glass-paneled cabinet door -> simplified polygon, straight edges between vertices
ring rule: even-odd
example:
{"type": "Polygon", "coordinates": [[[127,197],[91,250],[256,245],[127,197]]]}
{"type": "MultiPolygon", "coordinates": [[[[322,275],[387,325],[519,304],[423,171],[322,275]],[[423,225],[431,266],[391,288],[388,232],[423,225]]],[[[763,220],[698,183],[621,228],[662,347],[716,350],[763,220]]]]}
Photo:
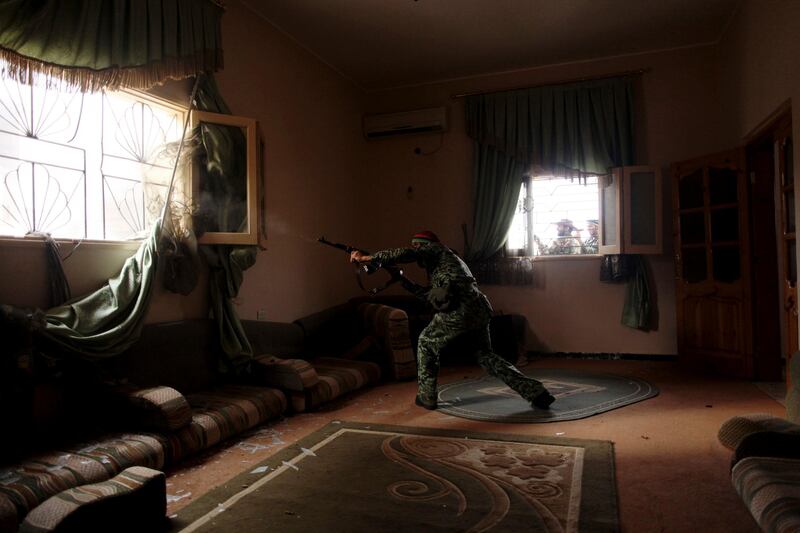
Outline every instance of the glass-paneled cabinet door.
{"type": "Polygon", "coordinates": [[[192,128],[204,150],[197,150],[193,157],[192,176],[190,187],[192,201],[196,209],[194,220],[198,241],[202,244],[219,244],[252,245],[258,243],[259,214],[257,208],[257,152],[256,147],[257,123],[251,118],[193,110],[191,114],[192,128]],[[208,146],[214,147],[213,152],[209,151],[208,146]]]}
{"type": "Polygon", "coordinates": [[[623,253],[621,240],[622,230],[621,224],[622,220],[621,214],[622,198],[622,168],[613,168],[609,174],[598,177],[600,226],[599,237],[599,255],[610,255],[623,253]]]}
{"type": "Polygon", "coordinates": [[[600,210],[600,240],[599,253],[604,254],[661,254],[663,249],[662,228],[662,178],[660,169],[650,166],[625,166],[611,169],[609,175],[598,178],[600,210]]]}
{"type": "Polygon", "coordinates": [[[660,169],[648,166],[623,167],[623,211],[624,229],[623,233],[624,253],[633,254],[662,254],[662,179],[660,169]]]}

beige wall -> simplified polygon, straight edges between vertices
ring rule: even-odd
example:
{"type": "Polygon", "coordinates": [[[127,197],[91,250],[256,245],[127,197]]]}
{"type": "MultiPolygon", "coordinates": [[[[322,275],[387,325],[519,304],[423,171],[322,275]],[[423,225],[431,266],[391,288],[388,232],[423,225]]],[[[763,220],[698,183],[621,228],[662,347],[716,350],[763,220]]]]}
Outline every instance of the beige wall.
{"type": "MultiPolygon", "coordinates": [[[[800,2],[792,0],[745,0],[740,6],[717,50],[717,62],[721,81],[724,113],[726,124],[724,141],[728,147],[740,144],[743,138],[785,101],[790,99],[794,102],[793,121],[795,133],[800,125],[800,72],[797,65],[800,54],[800,2]]],[[[795,134],[795,153],[798,140],[795,134]]]]}
{"type": "Polygon", "coordinates": [[[258,310],[263,309],[268,320],[291,320],[340,302],[355,294],[355,284],[345,254],[314,242],[321,234],[340,242],[354,237],[353,200],[356,196],[358,171],[362,147],[360,134],[361,94],[359,89],[309,54],[238,2],[228,2],[223,22],[225,69],[218,77],[219,86],[234,113],[252,116],[258,120],[265,146],[264,160],[267,225],[267,250],[260,253],[256,265],[247,272],[237,301],[240,318],[255,319],[258,310]]]}
{"type": "MultiPolygon", "coordinates": [[[[441,140],[438,135],[369,141],[365,173],[365,202],[371,206],[370,219],[377,222],[362,230],[370,246],[403,245],[415,229],[432,228],[455,249],[463,249],[461,223],[471,223],[471,142],[464,133],[463,99],[451,99],[452,94],[525,86],[649,67],[650,71],[641,78],[637,133],[638,163],[662,166],[667,172],[670,163],[721,148],[713,47],[699,47],[523,71],[369,94],[367,107],[369,112],[385,112],[446,105],[451,127],[441,140]],[[415,146],[433,154],[414,155],[415,146]],[[413,187],[413,197],[407,197],[408,187],[413,187]]],[[[598,282],[599,258],[550,258],[535,263],[536,282],[533,287],[483,287],[497,311],[526,314],[532,329],[532,348],[558,352],[607,352],[660,354],[676,354],[673,262],[670,254],[650,258],[659,312],[658,329],[647,333],[627,328],[619,323],[626,287],[598,282]]],[[[668,185],[665,200],[665,227],[671,227],[668,185]]]]}

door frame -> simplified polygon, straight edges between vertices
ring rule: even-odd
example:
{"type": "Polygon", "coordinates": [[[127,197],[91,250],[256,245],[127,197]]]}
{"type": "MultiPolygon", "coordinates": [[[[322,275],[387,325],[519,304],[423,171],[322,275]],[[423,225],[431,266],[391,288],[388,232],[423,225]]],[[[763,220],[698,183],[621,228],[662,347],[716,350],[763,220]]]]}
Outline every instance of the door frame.
{"type": "MultiPolygon", "coordinates": [[[[779,308],[779,314],[781,322],[780,333],[780,354],[784,375],[787,385],[789,384],[789,364],[793,350],[790,348],[789,328],[793,328],[796,333],[799,325],[796,319],[794,324],[784,323],[784,317],[781,312],[784,308],[787,296],[786,277],[786,259],[785,254],[789,252],[784,249],[783,236],[785,232],[785,220],[781,203],[781,182],[780,169],[776,168],[774,178],[775,195],[774,200],[774,207],[779,227],[776,228],[776,239],[779,239],[776,260],[779,266],[778,274],[779,288],[776,304],[779,308]]],[[[771,137],[774,145],[780,132],[788,128],[791,135],[792,127],[792,111],[791,98],[783,102],[757,125],[743,138],[747,146],[765,139],[771,137]]],[[[774,155],[776,167],[779,165],[777,151],[774,155]]]]}

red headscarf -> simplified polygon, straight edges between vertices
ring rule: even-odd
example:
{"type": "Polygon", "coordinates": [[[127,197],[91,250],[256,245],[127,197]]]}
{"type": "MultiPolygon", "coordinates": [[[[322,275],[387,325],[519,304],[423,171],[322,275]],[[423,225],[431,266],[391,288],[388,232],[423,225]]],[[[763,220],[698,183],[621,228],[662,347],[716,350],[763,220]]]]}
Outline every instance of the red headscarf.
{"type": "Polygon", "coordinates": [[[435,242],[441,242],[436,234],[429,230],[425,230],[417,233],[412,237],[412,242],[422,242],[426,243],[435,242]]]}

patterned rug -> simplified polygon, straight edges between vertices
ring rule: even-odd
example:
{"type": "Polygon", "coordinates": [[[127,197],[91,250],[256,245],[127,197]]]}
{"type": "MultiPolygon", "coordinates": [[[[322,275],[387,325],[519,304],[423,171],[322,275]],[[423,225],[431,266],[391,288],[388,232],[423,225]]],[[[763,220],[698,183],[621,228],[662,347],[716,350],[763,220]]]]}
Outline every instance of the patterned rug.
{"type": "Polygon", "coordinates": [[[459,417],[492,422],[537,423],[563,421],[584,418],[656,396],[659,390],[651,384],[638,378],[565,369],[535,369],[526,369],[526,374],[542,382],[557,399],[548,410],[535,409],[501,381],[489,376],[445,384],[439,387],[439,411],[459,417]]]}
{"type": "Polygon", "coordinates": [[[272,457],[256,468],[251,468],[180,511],[172,520],[173,531],[234,533],[269,531],[292,532],[369,532],[472,531],[517,532],[521,531],[598,532],[619,531],[612,443],[602,441],[475,433],[471,432],[334,422],[272,457]]]}

